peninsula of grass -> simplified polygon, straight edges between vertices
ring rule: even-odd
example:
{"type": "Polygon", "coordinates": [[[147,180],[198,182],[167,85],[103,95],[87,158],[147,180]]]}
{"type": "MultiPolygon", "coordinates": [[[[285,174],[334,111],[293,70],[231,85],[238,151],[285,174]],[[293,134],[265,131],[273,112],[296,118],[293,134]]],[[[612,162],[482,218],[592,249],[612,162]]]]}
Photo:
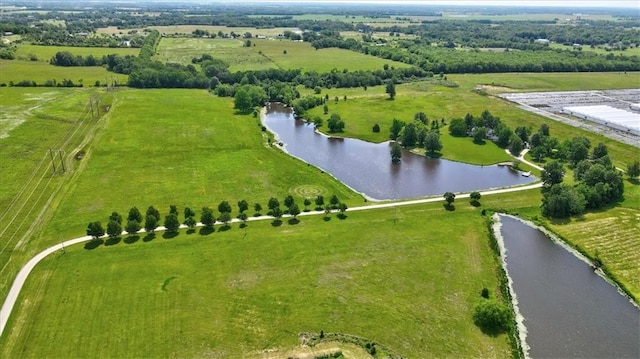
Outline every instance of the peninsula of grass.
{"type": "Polygon", "coordinates": [[[407,357],[508,357],[510,349],[506,335],[488,336],[473,324],[472,314],[483,287],[489,288],[492,297],[498,295],[497,262],[489,246],[485,221],[476,207],[460,202],[455,212],[446,211],[439,204],[347,213],[347,218],[324,220],[322,215],[303,217],[299,224],[274,227],[268,221],[250,222],[244,230],[233,224],[230,229],[207,234],[181,232],[178,236],[125,237],[118,243],[89,250],[82,245],[73,246],[44,260],[29,279],[9,323],[10,330],[0,340],[0,356],[5,357],[82,357],[88,353],[101,357],[245,357],[275,348],[288,349],[299,346],[298,333],[319,331],[356,335],[380,343],[407,357]]]}
{"type": "Polygon", "coordinates": [[[107,69],[102,67],[64,67],[51,65],[47,62],[37,61],[0,60],[0,82],[8,86],[11,82],[16,83],[27,80],[36,82],[37,85],[42,85],[48,80],[55,80],[60,83],[65,79],[70,79],[75,85],[94,86],[97,80],[102,84],[109,83],[116,81],[120,84],[126,84],[128,76],[107,71],[107,69]]]}
{"type": "MultiPolygon", "coordinates": [[[[404,84],[396,86],[397,94],[393,101],[384,92],[384,86],[365,89],[330,89],[323,92],[329,95],[328,114],[324,115],[322,106],[309,110],[306,117],[311,118],[319,116],[326,121],[333,112],[339,114],[346,124],[342,136],[352,137],[374,142],[381,142],[389,139],[389,129],[394,118],[407,122],[412,121],[416,112],[424,112],[430,120],[440,120],[444,118],[446,123],[455,117],[462,118],[468,113],[477,116],[487,109],[513,129],[519,126],[528,126],[535,132],[543,122],[550,127],[551,135],[557,137],[562,141],[577,136],[583,136],[589,139],[594,146],[601,141],[606,145],[615,164],[621,168],[626,168],[626,163],[634,160],[637,156],[637,148],[582,129],[577,128],[537,115],[519,108],[508,102],[492,96],[483,96],[472,91],[475,86],[486,82],[492,77],[496,79],[507,79],[507,74],[491,75],[450,75],[447,79],[457,84],[462,79],[458,87],[443,86],[437,79],[404,84]],[[377,134],[371,130],[376,123],[382,129],[377,134]]],[[[446,126],[440,130],[443,145],[442,158],[477,164],[496,163],[511,159],[503,150],[490,141],[483,145],[475,145],[471,138],[455,138],[450,136],[446,126]]],[[[543,86],[546,82],[550,88],[556,89],[561,85],[563,90],[571,90],[595,88],[623,88],[632,87],[638,76],[619,74],[617,82],[610,80],[601,83],[597,82],[610,74],[594,74],[592,79],[577,73],[576,79],[566,84],[562,84],[569,74],[520,74],[530,79],[522,83],[534,86],[543,86]]],[[[326,125],[319,129],[327,132],[326,125]]]]}

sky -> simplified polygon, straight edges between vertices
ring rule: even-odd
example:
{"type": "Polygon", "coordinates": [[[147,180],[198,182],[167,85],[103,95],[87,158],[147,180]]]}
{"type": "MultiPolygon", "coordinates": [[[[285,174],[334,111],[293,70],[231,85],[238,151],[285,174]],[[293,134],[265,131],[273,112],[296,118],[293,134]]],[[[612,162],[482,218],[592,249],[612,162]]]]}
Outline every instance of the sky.
{"type": "Polygon", "coordinates": [[[559,6],[566,7],[581,7],[636,8],[640,13],[640,0],[584,0],[580,1],[576,0],[498,0],[396,0],[398,1],[390,0],[199,0],[205,2],[228,2],[232,3],[249,2],[282,2],[309,3],[314,2],[337,3],[362,3],[399,4],[431,4],[438,5],[447,4],[451,5],[496,6],[540,6],[555,7],[559,6]]]}

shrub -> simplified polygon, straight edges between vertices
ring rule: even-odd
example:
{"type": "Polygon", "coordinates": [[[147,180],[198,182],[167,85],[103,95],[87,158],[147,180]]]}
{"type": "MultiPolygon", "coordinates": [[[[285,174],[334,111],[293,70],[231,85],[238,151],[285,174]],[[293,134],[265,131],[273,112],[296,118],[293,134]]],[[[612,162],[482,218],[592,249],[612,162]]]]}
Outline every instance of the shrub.
{"type": "Polygon", "coordinates": [[[380,131],[380,127],[377,123],[373,125],[372,131],[375,133],[379,133],[380,131]]]}
{"type": "Polygon", "coordinates": [[[488,299],[484,299],[475,307],[473,315],[474,323],[484,331],[482,332],[497,333],[505,332],[509,324],[510,315],[508,307],[494,300],[488,299]]]}

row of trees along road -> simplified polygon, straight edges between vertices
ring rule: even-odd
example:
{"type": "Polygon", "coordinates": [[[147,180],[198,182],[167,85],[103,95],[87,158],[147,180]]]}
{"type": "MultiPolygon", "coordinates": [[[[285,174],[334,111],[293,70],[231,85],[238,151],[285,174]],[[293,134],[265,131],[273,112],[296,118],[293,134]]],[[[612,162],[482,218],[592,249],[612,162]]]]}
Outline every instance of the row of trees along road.
{"type": "MultiPolygon", "coordinates": [[[[179,212],[177,206],[171,205],[168,212],[163,221],[159,211],[152,206],[148,207],[144,216],[137,207],[133,207],[129,210],[125,223],[122,216],[114,211],[109,217],[105,228],[100,221],[94,221],[89,223],[86,230],[87,235],[97,239],[106,234],[111,238],[121,236],[123,230],[130,234],[134,234],[144,228],[146,232],[153,233],[162,222],[168,232],[175,232],[180,228],[179,212]]],[[[219,214],[217,218],[212,208],[206,206],[202,208],[199,220],[204,226],[211,227],[217,222],[227,225],[232,219],[232,205],[227,201],[221,201],[217,207],[219,214]]],[[[315,203],[315,209],[324,211],[326,215],[337,209],[341,218],[345,218],[345,211],[349,208],[346,204],[340,201],[336,195],[331,196],[326,202],[324,196],[320,195],[313,199],[306,198],[303,202],[303,210],[308,212],[311,205],[315,203]]],[[[267,215],[271,216],[278,220],[285,214],[289,214],[296,221],[301,211],[300,207],[292,196],[286,196],[283,202],[285,209],[283,210],[278,199],[274,197],[269,198],[267,215]]],[[[196,211],[186,206],[183,212],[183,224],[192,230],[197,226],[196,211]]],[[[245,200],[241,200],[237,203],[238,211],[237,218],[243,222],[241,226],[245,226],[248,218],[249,203],[245,200]]],[[[262,215],[263,208],[260,203],[254,203],[253,208],[255,217],[262,215]]]]}

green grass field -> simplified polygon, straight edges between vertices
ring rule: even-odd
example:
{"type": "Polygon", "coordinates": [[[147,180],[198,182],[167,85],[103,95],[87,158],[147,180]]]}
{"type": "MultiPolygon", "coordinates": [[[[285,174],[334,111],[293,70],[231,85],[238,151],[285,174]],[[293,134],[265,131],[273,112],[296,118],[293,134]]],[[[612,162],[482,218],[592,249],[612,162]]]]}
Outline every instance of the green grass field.
{"type": "MultiPolygon", "coordinates": [[[[397,94],[395,100],[390,101],[384,91],[384,86],[362,89],[337,89],[325,90],[329,97],[329,115],[323,115],[322,106],[309,111],[308,118],[319,116],[326,120],[333,113],[338,113],[346,123],[344,136],[355,137],[374,142],[387,141],[393,117],[407,122],[412,121],[415,113],[421,111],[427,114],[429,120],[445,118],[447,122],[456,117],[463,117],[467,113],[479,116],[486,108],[512,128],[524,125],[537,130],[542,123],[546,123],[550,126],[552,135],[562,138],[570,138],[580,134],[590,139],[593,144],[601,142],[606,144],[615,163],[622,168],[637,156],[637,148],[536,115],[516,107],[507,102],[491,96],[482,96],[471,91],[479,84],[490,83],[490,80],[505,82],[511,87],[517,87],[539,91],[546,88],[556,90],[573,90],[591,88],[633,88],[639,77],[635,74],[590,74],[591,78],[582,74],[575,74],[577,78],[570,79],[569,74],[490,74],[485,75],[449,75],[448,79],[460,85],[459,87],[446,87],[431,81],[411,83],[396,86],[397,94]],[[378,133],[373,133],[372,128],[377,122],[382,130],[378,133]],[[333,99],[338,96],[337,104],[333,99]],[[346,94],[348,101],[343,101],[346,94]]],[[[441,132],[441,137],[444,147],[442,153],[444,158],[479,164],[495,163],[509,159],[502,149],[490,142],[483,146],[474,145],[470,139],[452,138],[445,127],[441,132]]],[[[327,130],[325,125],[320,130],[327,130]]]]}
{"type": "Polygon", "coordinates": [[[4,296],[16,272],[25,261],[43,248],[30,242],[37,238],[36,233],[42,221],[46,222],[50,215],[53,202],[77,172],[77,164],[72,158],[83,146],[88,146],[102,122],[99,118],[92,115],[89,106],[89,98],[99,96],[101,113],[111,104],[111,96],[96,89],[38,88],[24,88],[10,87],[0,89],[0,150],[3,154],[3,159],[0,163],[1,182],[0,191],[0,220],[4,225],[0,230],[0,293],[4,296]],[[54,165],[49,149],[54,149],[54,165]],[[63,162],[65,171],[62,175],[63,162]]]}
{"type": "MultiPolygon", "coordinates": [[[[153,30],[158,30],[161,34],[172,35],[190,35],[197,29],[208,31],[213,34],[217,34],[221,31],[226,34],[233,32],[237,34],[242,34],[249,32],[254,36],[260,36],[275,37],[281,34],[285,31],[294,31],[299,29],[287,27],[283,28],[272,28],[260,29],[248,27],[234,27],[205,25],[176,25],[174,26],[149,26],[148,29],[153,30]]],[[[123,34],[135,30],[141,33],[145,28],[129,29],[124,30],[113,27],[98,28],[96,33],[103,34],[123,34]]]]}
{"type": "Polygon", "coordinates": [[[242,40],[228,39],[186,38],[163,38],[157,50],[158,54],[153,58],[164,63],[169,62],[181,63],[186,65],[191,64],[192,58],[208,54],[229,64],[231,71],[258,70],[273,68],[278,68],[277,64],[261,54],[253,48],[243,47],[244,43],[242,40]]]}
{"type": "Polygon", "coordinates": [[[18,59],[29,59],[30,55],[36,55],[39,61],[49,62],[50,59],[58,52],[67,51],[77,56],[79,55],[85,57],[89,55],[100,58],[103,56],[111,54],[128,55],[137,56],[140,50],[136,48],[114,48],[92,47],[79,47],[57,46],[45,46],[26,44],[21,44],[16,51],[16,55],[18,59]]]}
{"type": "Polygon", "coordinates": [[[226,39],[177,38],[163,38],[160,43],[157,59],[163,62],[176,62],[186,64],[191,63],[191,59],[206,53],[229,63],[231,71],[257,70],[269,68],[300,69],[307,71],[328,72],[333,69],[344,70],[371,70],[382,69],[385,64],[399,68],[410,66],[403,63],[386,60],[352,51],[334,48],[316,50],[308,43],[269,39],[251,39],[253,46],[249,48],[243,47],[244,41],[240,40],[226,39]]]}
{"type": "Polygon", "coordinates": [[[479,85],[488,85],[496,87],[487,89],[491,93],[497,93],[510,91],[515,92],[556,91],[589,90],[620,89],[640,87],[640,73],[634,72],[624,73],[613,73],[515,73],[493,74],[448,74],[448,79],[459,84],[461,88],[470,90],[479,85]]]}
{"type": "Polygon", "coordinates": [[[87,167],[69,193],[61,202],[54,217],[44,231],[45,245],[55,243],[58,239],[82,235],[89,221],[106,219],[113,210],[124,214],[133,206],[143,209],[153,205],[166,215],[170,204],[189,206],[199,211],[205,205],[217,209],[217,204],[226,199],[235,207],[238,200],[246,199],[251,205],[257,201],[266,208],[267,200],[273,196],[281,200],[291,193],[301,203],[304,195],[313,196],[320,194],[330,196],[334,194],[350,205],[363,204],[363,199],[321,171],[292,158],[277,149],[267,146],[258,124],[259,120],[250,116],[234,115],[233,102],[228,98],[219,98],[200,90],[124,90],[119,92],[111,112],[111,118],[87,158],[87,167]]]}
{"type": "Polygon", "coordinates": [[[242,357],[275,348],[293,348],[298,346],[298,333],[308,331],[342,332],[361,336],[388,346],[406,357],[508,357],[510,350],[505,335],[494,337],[483,334],[472,322],[472,312],[483,287],[489,288],[493,296],[497,293],[496,262],[488,246],[486,228],[477,208],[460,203],[455,213],[448,212],[438,205],[348,213],[348,219],[324,221],[322,216],[304,217],[299,224],[273,228],[268,221],[251,222],[246,229],[233,228],[205,235],[184,233],[167,240],[159,232],[153,240],[141,238],[87,251],[81,244],[46,259],[29,280],[18,309],[9,324],[12,329],[0,341],[1,357],[80,357],[89,354],[100,357],[242,357]]]}
{"type": "MultiPolygon", "coordinates": [[[[298,225],[273,226],[267,221],[206,235],[182,233],[174,238],[157,237],[100,246],[91,252],[79,245],[45,260],[35,271],[0,343],[0,357],[38,357],[125,356],[236,357],[272,348],[295,348],[299,331],[345,332],[378,341],[409,357],[508,357],[507,338],[485,336],[471,323],[470,312],[483,285],[496,292],[496,265],[487,245],[486,229],[479,213],[482,208],[505,210],[531,219],[540,220],[540,194],[538,190],[483,197],[479,209],[460,199],[454,212],[445,211],[440,203],[368,212],[347,212],[347,220],[303,217],[298,225]]],[[[43,225],[33,229],[6,263],[2,263],[0,298],[4,297],[19,266],[40,250],[59,241],[83,235],[87,221],[105,220],[114,209],[124,215],[131,206],[156,206],[164,216],[171,204],[199,209],[227,200],[233,205],[241,199],[266,205],[268,198],[294,195],[299,202],[307,195],[335,193],[351,207],[365,204],[362,198],[319,171],[268,146],[255,118],[234,114],[232,99],[215,97],[202,90],[119,90],[104,99],[112,109],[95,127],[100,129],[75,173],[52,202],[37,208],[46,208],[43,225]]],[[[396,101],[388,101],[383,87],[322,90],[330,95],[329,113],[339,113],[347,124],[345,135],[376,141],[386,140],[392,118],[411,121],[415,112],[423,111],[432,119],[478,114],[487,108],[512,127],[523,125],[536,129],[544,121],[561,140],[583,134],[594,143],[605,142],[618,166],[636,158],[638,149],[525,112],[504,101],[472,92],[478,84],[493,85],[490,94],[511,89],[531,91],[638,87],[638,74],[601,74],[515,74],[447,75],[460,86],[452,89],[429,81],[399,85],[396,101]],[[377,135],[370,131],[375,122],[383,129],[377,135]]],[[[4,186],[7,171],[2,170],[2,193],[16,191],[33,161],[86,111],[86,100],[98,89],[0,88],[0,128],[10,135],[0,140],[5,166],[18,168],[11,186],[4,186]],[[27,122],[15,120],[28,113],[27,122]]],[[[633,293],[640,293],[640,260],[635,236],[640,216],[640,185],[626,182],[625,202],[611,209],[561,223],[548,223],[553,229],[592,255],[597,251],[607,266],[633,293]]],[[[444,157],[474,163],[498,162],[508,158],[503,150],[490,143],[479,147],[467,139],[452,138],[443,129],[444,157]]],[[[288,48],[286,56],[276,40],[254,49],[287,65],[287,55],[306,52],[314,56],[324,50],[288,48]]],[[[309,112],[322,117],[322,107],[309,112]]]]}
{"type": "Polygon", "coordinates": [[[102,84],[109,82],[116,81],[121,84],[127,83],[128,76],[111,72],[102,67],[63,67],[50,65],[46,62],[36,61],[0,60],[0,83],[4,83],[8,85],[11,82],[17,83],[26,80],[34,81],[40,85],[44,84],[47,80],[54,80],[61,82],[65,79],[71,79],[76,85],[81,83],[85,86],[94,86],[95,82],[99,80],[102,84]]]}

